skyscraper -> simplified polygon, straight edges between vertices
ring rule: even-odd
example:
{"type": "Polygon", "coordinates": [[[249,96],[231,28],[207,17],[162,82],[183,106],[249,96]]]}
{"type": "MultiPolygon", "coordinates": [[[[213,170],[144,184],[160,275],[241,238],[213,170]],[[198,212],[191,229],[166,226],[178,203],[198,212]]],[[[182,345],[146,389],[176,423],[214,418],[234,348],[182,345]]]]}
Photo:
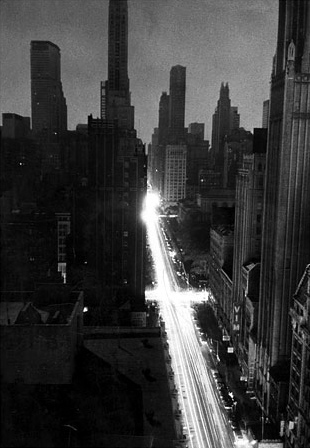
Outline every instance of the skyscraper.
{"type": "Polygon", "coordinates": [[[179,201],[185,198],[186,190],[186,154],[187,150],[186,145],[167,145],[166,148],[165,158],[164,173],[164,187],[163,196],[167,205],[177,205],[178,201],[179,201]]]}
{"type": "Polygon", "coordinates": [[[268,128],[269,116],[269,99],[263,102],[263,106],[262,121],[262,128],[268,128]]]}
{"type": "MultiPolygon", "coordinates": [[[[221,162],[223,158],[224,146],[224,138],[230,133],[231,111],[231,102],[229,96],[229,87],[227,82],[225,86],[222,82],[220,90],[220,95],[215,112],[213,116],[212,125],[212,151],[215,157],[215,160],[221,159],[221,162]]],[[[220,163],[220,160],[219,161],[215,163],[220,163]]]]}
{"type": "Polygon", "coordinates": [[[32,122],[32,128],[35,135],[41,135],[45,142],[58,142],[63,133],[67,130],[67,111],[66,100],[63,93],[61,79],[60,50],[58,46],[51,42],[47,41],[31,41],[31,100],[32,122]]]}
{"type": "Polygon", "coordinates": [[[109,4],[108,43],[108,79],[105,83],[101,83],[101,118],[112,120],[117,118],[119,127],[129,129],[134,129],[134,108],[131,104],[129,87],[128,66],[128,9],[127,0],[110,0],[109,4]]]}
{"type": "Polygon", "coordinates": [[[154,129],[154,133],[152,136],[151,150],[148,154],[148,175],[154,190],[163,195],[164,187],[164,176],[166,144],[167,144],[169,135],[169,96],[166,92],[162,92],[159,103],[158,124],[158,128],[154,129]]]}
{"type": "Polygon", "coordinates": [[[289,316],[290,303],[299,281],[310,259],[310,131],[310,0],[280,0],[279,5],[279,13],[277,47],[273,68],[271,83],[266,170],[266,181],[265,185],[259,311],[257,351],[256,390],[263,409],[274,421],[278,421],[286,406],[289,375],[289,365],[291,338],[291,326],[289,316]]]}
{"type": "Polygon", "coordinates": [[[169,102],[169,122],[171,141],[177,143],[184,137],[185,107],[186,74],[186,68],[180,65],[175,65],[177,66],[172,67],[170,73],[170,79],[169,102]]]}
{"type": "Polygon", "coordinates": [[[158,130],[159,135],[158,138],[158,144],[162,145],[167,143],[167,139],[169,126],[169,95],[165,92],[163,92],[160,99],[159,106],[158,130]]]}
{"type": "Polygon", "coordinates": [[[88,121],[89,145],[89,170],[90,184],[96,193],[96,204],[101,211],[98,215],[99,223],[97,234],[101,252],[97,251],[98,262],[97,269],[103,284],[115,293],[123,289],[130,303],[132,322],[137,324],[137,315],[142,326],[145,321],[145,296],[144,285],[146,236],[144,225],[141,218],[143,203],[146,193],[146,159],[144,145],[136,136],[134,125],[134,108],[130,104],[128,69],[128,13],[127,0],[109,0],[108,78],[101,93],[101,119],[95,119],[90,115],[88,121]]]}

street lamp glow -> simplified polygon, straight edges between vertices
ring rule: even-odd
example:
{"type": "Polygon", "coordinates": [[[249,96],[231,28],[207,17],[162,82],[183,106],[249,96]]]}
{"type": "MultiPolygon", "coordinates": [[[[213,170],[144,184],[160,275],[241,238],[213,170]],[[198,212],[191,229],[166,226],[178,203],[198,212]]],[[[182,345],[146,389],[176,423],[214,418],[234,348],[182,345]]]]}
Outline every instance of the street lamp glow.
{"type": "Polygon", "coordinates": [[[153,222],[157,220],[157,215],[156,210],[160,203],[159,197],[156,193],[152,192],[148,192],[146,196],[144,205],[144,209],[142,213],[142,219],[146,222],[153,222]]]}

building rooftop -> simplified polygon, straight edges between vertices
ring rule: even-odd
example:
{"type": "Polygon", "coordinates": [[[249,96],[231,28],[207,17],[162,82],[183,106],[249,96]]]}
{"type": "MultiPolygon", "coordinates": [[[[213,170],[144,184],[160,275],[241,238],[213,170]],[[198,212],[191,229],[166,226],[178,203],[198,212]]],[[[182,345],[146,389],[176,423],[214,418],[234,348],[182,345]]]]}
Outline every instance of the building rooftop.
{"type": "Polygon", "coordinates": [[[4,326],[7,325],[29,325],[66,324],[69,322],[75,303],[68,303],[49,305],[40,307],[40,309],[34,306],[32,302],[0,302],[0,325],[4,326]]]}
{"type": "Polygon", "coordinates": [[[223,236],[228,236],[233,235],[234,231],[234,227],[229,225],[220,225],[212,227],[212,229],[223,236]]]}
{"type": "Polygon", "coordinates": [[[166,438],[171,440],[175,438],[175,434],[173,420],[171,399],[169,387],[166,363],[165,359],[162,339],[157,332],[150,333],[149,329],[139,330],[140,329],[131,330],[131,334],[115,329],[113,333],[104,335],[99,339],[84,339],[84,346],[93,353],[108,363],[131,380],[140,385],[143,393],[144,411],[144,436],[152,435],[156,438],[166,438]],[[158,426],[152,426],[147,418],[150,414],[154,415],[154,419],[159,422],[158,426]]]}

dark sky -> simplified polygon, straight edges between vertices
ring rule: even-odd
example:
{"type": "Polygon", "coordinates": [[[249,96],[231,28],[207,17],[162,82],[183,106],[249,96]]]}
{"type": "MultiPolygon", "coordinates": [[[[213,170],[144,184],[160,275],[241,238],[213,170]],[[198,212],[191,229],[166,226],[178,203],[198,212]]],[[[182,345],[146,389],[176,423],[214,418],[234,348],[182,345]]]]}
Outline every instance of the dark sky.
{"type": "MultiPolygon", "coordinates": [[[[132,103],[135,107],[135,126],[144,143],[149,143],[154,128],[158,123],[158,105],[161,93],[169,90],[169,73],[172,66],[179,64],[187,67],[186,114],[186,124],[197,121],[205,123],[206,139],[211,137],[211,118],[217,103],[221,82],[229,82],[232,105],[238,106],[241,117],[241,125],[249,130],[261,126],[262,102],[269,97],[269,84],[273,57],[276,46],[278,0],[128,0],[129,10],[129,72],[132,103]]],[[[67,100],[69,129],[74,129],[78,123],[86,123],[89,113],[99,117],[100,81],[107,79],[107,38],[108,0],[0,0],[0,48],[1,112],[11,112],[27,116],[31,116],[30,85],[30,40],[50,40],[61,48],[61,65],[63,89],[67,100]]]]}

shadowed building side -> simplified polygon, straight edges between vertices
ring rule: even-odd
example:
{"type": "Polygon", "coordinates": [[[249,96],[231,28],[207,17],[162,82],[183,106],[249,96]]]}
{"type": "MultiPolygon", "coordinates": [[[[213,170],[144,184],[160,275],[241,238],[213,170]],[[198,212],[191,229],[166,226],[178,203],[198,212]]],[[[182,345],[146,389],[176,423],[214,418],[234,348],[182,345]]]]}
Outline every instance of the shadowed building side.
{"type": "Polygon", "coordinates": [[[309,48],[310,20],[309,15],[310,5],[309,1],[295,1],[288,0],[279,2],[279,23],[277,48],[271,82],[270,105],[266,167],[266,176],[264,202],[261,277],[260,286],[256,382],[257,393],[263,409],[274,421],[278,421],[285,410],[289,377],[289,364],[291,341],[291,326],[289,316],[291,299],[304,270],[310,259],[310,214],[309,205],[310,183],[310,79],[309,48]]]}

